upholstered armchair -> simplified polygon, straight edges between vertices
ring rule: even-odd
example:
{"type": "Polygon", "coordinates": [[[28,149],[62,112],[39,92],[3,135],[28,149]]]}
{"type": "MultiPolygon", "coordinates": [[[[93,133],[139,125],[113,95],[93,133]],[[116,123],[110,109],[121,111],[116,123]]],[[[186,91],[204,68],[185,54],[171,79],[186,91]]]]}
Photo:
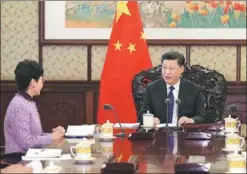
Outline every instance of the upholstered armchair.
{"type": "MultiPolygon", "coordinates": [[[[191,66],[185,66],[185,70],[182,77],[201,86],[203,90],[203,94],[206,100],[207,122],[216,122],[222,119],[222,114],[224,110],[224,106],[226,101],[226,96],[227,84],[225,79],[223,75],[218,72],[214,70],[209,69],[199,65],[193,65],[191,66]]],[[[132,82],[132,90],[136,108],[138,114],[143,105],[143,94],[147,85],[153,81],[157,80],[157,79],[161,78],[161,65],[159,65],[150,69],[146,71],[142,71],[135,76],[132,82]]]]}

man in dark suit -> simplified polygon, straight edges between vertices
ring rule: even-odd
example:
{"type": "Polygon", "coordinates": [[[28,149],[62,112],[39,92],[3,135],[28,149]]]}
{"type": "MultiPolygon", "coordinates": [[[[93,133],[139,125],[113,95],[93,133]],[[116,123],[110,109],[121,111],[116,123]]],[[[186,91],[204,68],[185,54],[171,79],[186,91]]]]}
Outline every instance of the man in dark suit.
{"type": "Polygon", "coordinates": [[[205,102],[204,98],[202,94],[202,89],[197,85],[185,79],[182,79],[181,76],[184,70],[185,60],[184,56],[180,53],[171,51],[164,54],[161,61],[162,67],[162,79],[157,80],[147,85],[146,90],[144,94],[144,103],[143,107],[141,111],[138,115],[139,117],[139,121],[142,122],[143,113],[144,114],[148,111],[154,115],[154,124],[165,123],[168,121],[168,123],[177,123],[180,125],[187,123],[201,123],[205,122],[204,114],[205,112],[205,102]],[[167,111],[167,105],[165,101],[168,97],[170,99],[170,103],[168,105],[168,120],[166,119],[167,111]],[[176,103],[179,98],[181,102],[179,105],[179,109],[176,103]]]}

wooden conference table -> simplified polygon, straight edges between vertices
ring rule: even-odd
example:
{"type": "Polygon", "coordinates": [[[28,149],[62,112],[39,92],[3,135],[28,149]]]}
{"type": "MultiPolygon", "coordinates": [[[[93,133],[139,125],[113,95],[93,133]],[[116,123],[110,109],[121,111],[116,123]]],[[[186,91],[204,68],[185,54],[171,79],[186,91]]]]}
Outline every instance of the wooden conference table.
{"type": "MultiPolygon", "coordinates": [[[[176,131],[171,134],[177,139],[177,145],[176,150],[169,148],[167,141],[169,133],[160,127],[159,129],[154,130],[155,134],[155,138],[152,140],[140,140],[130,141],[127,137],[123,138],[117,138],[111,142],[103,142],[98,139],[90,139],[95,142],[92,145],[92,156],[96,158],[92,163],[86,164],[78,164],[73,160],[68,160],[52,161],[56,164],[62,167],[61,173],[99,173],[104,162],[108,161],[109,157],[101,153],[99,149],[108,143],[108,146],[113,145],[114,161],[127,161],[135,163],[138,161],[139,166],[136,173],[174,173],[174,165],[181,163],[188,163],[189,159],[193,158],[193,156],[202,156],[205,160],[205,164],[210,164],[210,173],[226,173],[227,169],[226,152],[222,151],[225,145],[225,136],[221,133],[214,131],[210,132],[213,136],[211,140],[186,140],[185,138],[186,132],[182,131],[176,131]]],[[[70,153],[70,147],[78,143],[71,139],[66,139],[62,144],[52,144],[47,147],[50,148],[61,148],[64,155],[65,154],[70,153]]],[[[126,133],[136,132],[141,130],[135,129],[127,129],[126,133]]],[[[43,161],[43,166],[45,167],[49,165],[50,161],[43,161]]],[[[243,148],[246,150],[246,142],[243,148]]],[[[115,132],[119,132],[121,130],[114,130],[115,132]]]]}

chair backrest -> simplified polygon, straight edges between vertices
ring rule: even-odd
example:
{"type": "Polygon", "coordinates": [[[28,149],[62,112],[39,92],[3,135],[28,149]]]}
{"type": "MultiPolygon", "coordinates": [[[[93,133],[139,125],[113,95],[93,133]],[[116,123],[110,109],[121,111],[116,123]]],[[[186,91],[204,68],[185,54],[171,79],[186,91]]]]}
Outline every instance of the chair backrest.
{"type": "MultiPolygon", "coordinates": [[[[218,72],[214,70],[209,69],[199,65],[186,66],[186,64],[184,74],[183,72],[182,77],[201,86],[203,90],[203,96],[205,97],[206,105],[206,109],[207,113],[206,114],[207,122],[213,122],[221,120],[221,116],[223,112],[226,99],[226,95],[227,85],[226,80],[223,75],[218,72]]],[[[152,82],[156,80],[161,78],[161,65],[159,65],[150,69],[146,71],[142,71],[135,76],[132,82],[132,90],[136,108],[138,114],[143,105],[143,94],[147,85],[152,82]]]]}

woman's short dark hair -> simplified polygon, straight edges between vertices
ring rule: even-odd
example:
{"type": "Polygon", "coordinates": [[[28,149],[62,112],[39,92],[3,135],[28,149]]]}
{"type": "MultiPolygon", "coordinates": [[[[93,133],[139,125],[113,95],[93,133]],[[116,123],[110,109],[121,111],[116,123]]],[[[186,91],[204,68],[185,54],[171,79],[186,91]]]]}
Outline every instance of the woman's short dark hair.
{"type": "Polygon", "coordinates": [[[161,61],[161,65],[162,64],[164,60],[177,60],[178,65],[180,66],[184,66],[185,64],[185,59],[184,55],[176,51],[170,51],[162,55],[161,61]]]}
{"type": "Polygon", "coordinates": [[[14,72],[15,74],[15,80],[17,84],[18,90],[24,91],[22,90],[27,90],[28,87],[32,79],[38,81],[41,76],[43,76],[44,71],[42,67],[39,64],[39,63],[33,60],[29,60],[25,59],[25,60],[18,63],[14,72]]]}

